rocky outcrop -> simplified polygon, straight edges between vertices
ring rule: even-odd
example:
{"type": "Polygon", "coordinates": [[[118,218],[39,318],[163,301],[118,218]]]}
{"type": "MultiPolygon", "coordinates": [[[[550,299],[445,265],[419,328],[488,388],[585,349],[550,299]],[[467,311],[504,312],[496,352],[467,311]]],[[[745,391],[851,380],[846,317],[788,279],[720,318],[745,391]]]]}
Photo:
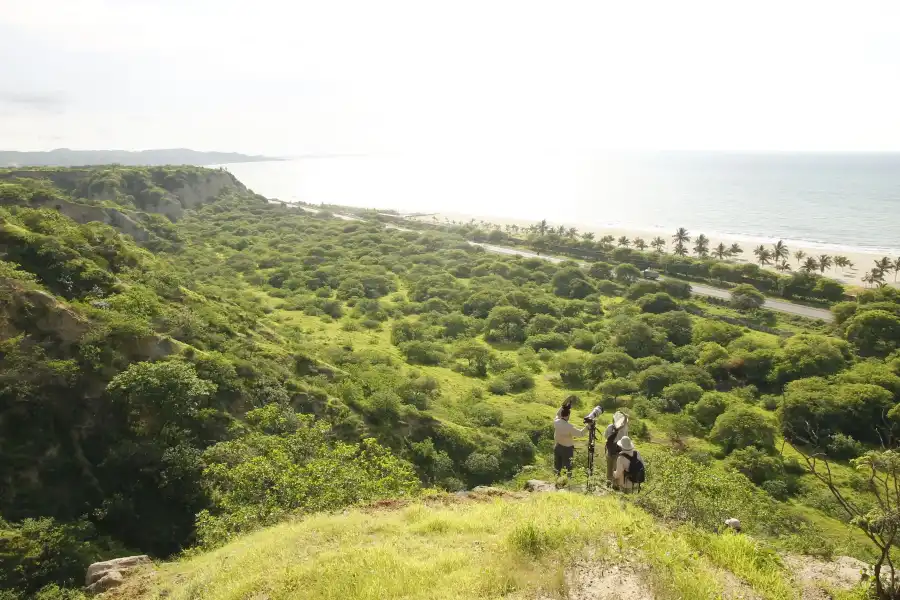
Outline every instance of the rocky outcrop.
{"type": "Polygon", "coordinates": [[[90,327],[89,321],[50,294],[40,290],[26,288],[14,280],[0,278],[0,292],[4,296],[0,302],[0,330],[10,335],[23,330],[36,332],[45,337],[54,339],[63,346],[78,342],[90,327]]]}
{"type": "Polygon", "coordinates": [[[187,209],[193,208],[217,198],[223,191],[234,189],[241,191],[246,191],[245,187],[231,174],[226,171],[209,171],[200,180],[173,191],[174,195],[179,199],[182,206],[187,209]]]}
{"type": "Polygon", "coordinates": [[[132,237],[139,242],[145,242],[151,239],[151,234],[127,214],[115,208],[82,204],[58,198],[33,198],[31,205],[35,207],[51,208],[81,224],[92,222],[101,222],[107,224],[132,237]]]}
{"type": "Polygon", "coordinates": [[[85,584],[88,592],[93,593],[101,593],[118,586],[122,584],[129,573],[140,567],[152,565],[150,558],[146,555],[139,555],[110,560],[91,564],[87,571],[85,584]]]}
{"type": "Polygon", "coordinates": [[[552,483],[540,480],[528,480],[525,484],[525,490],[531,492],[554,492],[557,490],[556,486],[552,483]]]}

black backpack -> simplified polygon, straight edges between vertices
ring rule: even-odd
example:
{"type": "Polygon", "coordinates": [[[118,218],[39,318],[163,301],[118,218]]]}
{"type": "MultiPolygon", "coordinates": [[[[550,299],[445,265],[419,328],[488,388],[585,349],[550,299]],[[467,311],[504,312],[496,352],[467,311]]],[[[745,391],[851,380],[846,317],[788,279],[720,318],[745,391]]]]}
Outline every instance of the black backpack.
{"type": "Polygon", "coordinates": [[[629,480],[634,484],[641,484],[645,481],[646,475],[644,462],[637,451],[634,451],[631,456],[624,454],[620,454],[629,460],[629,466],[624,475],[629,480]]]}
{"type": "Polygon", "coordinates": [[[608,437],[606,441],[606,451],[609,457],[616,456],[620,453],[621,449],[616,438],[620,429],[621,428],[615,428],[613,434],[608,437]]]}

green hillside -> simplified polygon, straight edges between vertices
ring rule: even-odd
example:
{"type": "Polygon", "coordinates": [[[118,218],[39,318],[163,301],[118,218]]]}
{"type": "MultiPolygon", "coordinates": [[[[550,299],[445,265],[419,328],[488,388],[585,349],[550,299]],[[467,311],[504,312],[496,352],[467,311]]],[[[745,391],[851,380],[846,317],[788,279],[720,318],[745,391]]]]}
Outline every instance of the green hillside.
{"type": "MultiPolygon", "coordinates": [[[[370,212],[352,221],[266,201],[225,172],[193,167],[0,170],[0,591],[0,598],[75,598],[91,561],[143,552],[162,560],[189,553],[126,594],[177,597],[404,597],[564,596],[576,550],[609,553],[610,536],[635,543],[656,598],[709,598],[722,590],[716,571],[724,568],[764,598],[792,598],[798,586],[774,552],[878,559],[878,545],[897,529],[894,454],[869,452],[893,444],[900,424],[900,296],[890,288],[873,289],[834,307],[835,324],[826,325],[693,299],[684,283],[643,281],[629,262],[557,263],[488,253],[467,241],[485,235],[477,225],[388,227],[370,212]],[[442,494],[494,483],[518,490],[526,478],[552,479],[552,416],[570,393],[579,395],[578,416],[597,404],[631,414],[631,434],[648,464],[649,483],[641,494],[623,499],[569,493],[477,503],[442,494]],[[383,499],[404,504],[397,510],[326,515],[383,499]],[[712,535],[727,517],[740,518],[749,537],[712,535]],[[811,473],[804,457],[815,454],[819,474],[827,461],[833,492],[811,473]],[[432,574],[446,583],[444,592],[421,586],[432,574]],[[315,574],[349,572],[315,581],[315,574]],[[284,574],[267,573],[274,560],[284,574]]],[[[584,450],[578,449],[572,488],[585,485],[584,450]]]]}

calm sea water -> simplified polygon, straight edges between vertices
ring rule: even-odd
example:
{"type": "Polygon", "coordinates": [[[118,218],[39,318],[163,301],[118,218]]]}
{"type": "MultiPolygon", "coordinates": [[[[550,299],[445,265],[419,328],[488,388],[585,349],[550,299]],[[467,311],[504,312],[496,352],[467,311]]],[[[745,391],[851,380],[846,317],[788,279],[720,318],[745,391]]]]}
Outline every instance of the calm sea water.
{"type": "Polygon", "coordinates": [[[253,190],[270,198],[422,212],[446,212],[577,224],[670,232],[680,225],[695,233],[749,240],[783,239],[792,243],[849,251],[856,250],[900,254],[900,154],[734,154],[660,153],[649,155],[524,155],[368,156],[311,158],[280,162],[230,164],[225,166],[253,190]]]}

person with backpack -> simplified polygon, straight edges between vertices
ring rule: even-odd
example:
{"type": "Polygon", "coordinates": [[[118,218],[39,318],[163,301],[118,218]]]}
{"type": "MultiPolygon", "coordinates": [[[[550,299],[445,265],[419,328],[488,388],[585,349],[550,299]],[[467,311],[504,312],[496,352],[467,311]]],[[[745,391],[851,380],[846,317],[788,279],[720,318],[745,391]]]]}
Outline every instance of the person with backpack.
{"type": "Polygon", "coordinates": [[[613,422],[606,429],[604,435],[605,439],[606,461],[606,472],[608,485],[612,486],[614,482],[614,475],[617,459],[621,450],[619,446],[620,440],[628,434],[628,416],[618,410],[613,416],[613,422]]]}
{"type": "Polygon", "coordinates": [[[617,459],[614,477],[617,488],[625,493],[629,493],[639,488],[646,478],[645,466],[641,457],[637,450],[636,450],[630,437],[624,436],[619,443],[621,451],[617,459]]]}

